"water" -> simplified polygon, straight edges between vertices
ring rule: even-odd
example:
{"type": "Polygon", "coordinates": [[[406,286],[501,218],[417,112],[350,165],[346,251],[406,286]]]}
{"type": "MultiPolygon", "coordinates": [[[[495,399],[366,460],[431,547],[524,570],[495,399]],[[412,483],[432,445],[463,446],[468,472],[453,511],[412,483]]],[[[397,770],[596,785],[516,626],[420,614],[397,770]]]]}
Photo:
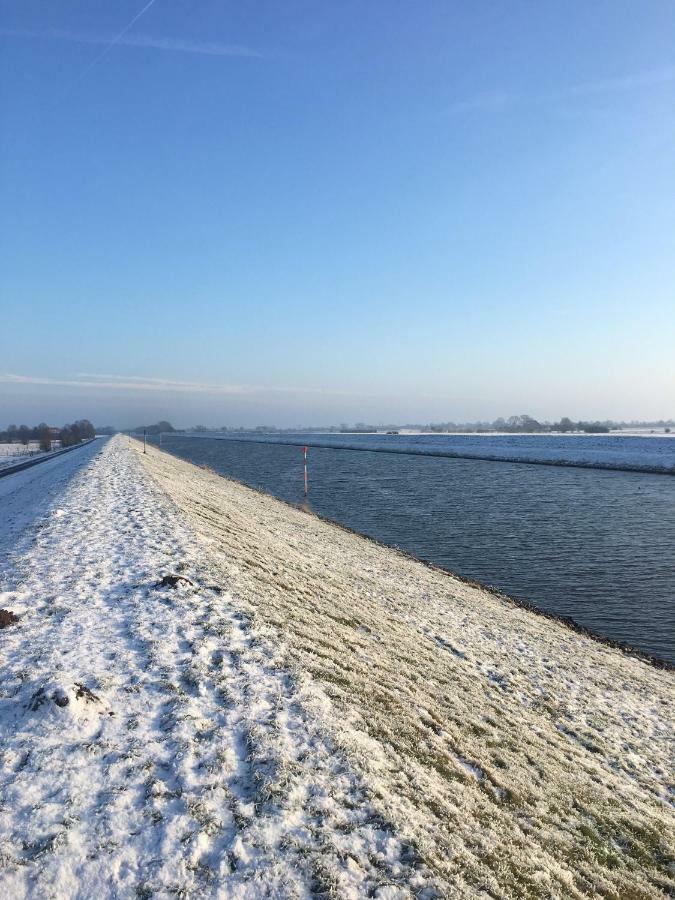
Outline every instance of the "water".
{"type": "MultiPolygon", "coordinates": [[[[309,452],[310,504],[317,513],[392,545],[558,615],[567,616],[604,637],[615,639],[675,663],[675,479],[669,475],[532,465],[396,453],[311,447],[309,452]]],[[[303,502],[302,453],[300,447],[279,442],[163,436],[163,449],[291,502],[303,502]]],[[[324,435],[322,439],[366,442],[374,437],[324,435]]],[[[659,439],[644,438],[650,446],[659,439]]]]}

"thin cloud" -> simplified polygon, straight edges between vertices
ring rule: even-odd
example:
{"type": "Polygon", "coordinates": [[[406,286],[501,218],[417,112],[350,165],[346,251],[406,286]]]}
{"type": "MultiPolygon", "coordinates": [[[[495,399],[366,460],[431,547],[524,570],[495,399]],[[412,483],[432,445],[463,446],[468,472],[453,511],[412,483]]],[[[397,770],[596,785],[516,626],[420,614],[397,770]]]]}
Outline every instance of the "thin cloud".
{"type": "Polygon", "coordinates": [[[646,87],[650,87],[668,83],[675,81],[675,65],[609,79],[583,83],[570,87],[561,94],[566,97],[596,94],[623,92],[646,87]]]}
{"type": "Polygon", "coordinates": [[[52,40],[102,46],[106,48],[91,65],[90,68],[102,60],[112,47],[117,46],[212,56],[261,58],[262,54],[246,46],[216,42],[195,41],[158,36],[128,34],[126,29],[118,37],[97,33],[68,31],[64,30],[36,31],[14,29],[0,29],[0,36],[52,40]]]}
{"type": "Polygon", "coordinates": [[[446,115],[457,115],[474,112],[499,113],[516,106],[555,102],[577,98],[625,93],[636,90],[667,84],[675,81],[675,65],[596,81],[584,82],[555,91],[540,93],[524,93],[504,91],[488,91],[457,101],[445,110],[446,115]]]}
{"type": "Polygon", "coordinates": [[[233,395],[248,396],[260,394],[313,394],[342,396],[342,392],[326,390],[322,388],[300,388],[281,386],[267,386],[232,384],[217,384],[137,376],[102,375],[82,374],[66,378],[57,378],[7,373],[0,374],[0,384],[17,385],[34,385],[79,388],[117,391],[194,393],[218,395],[233,395]]]}

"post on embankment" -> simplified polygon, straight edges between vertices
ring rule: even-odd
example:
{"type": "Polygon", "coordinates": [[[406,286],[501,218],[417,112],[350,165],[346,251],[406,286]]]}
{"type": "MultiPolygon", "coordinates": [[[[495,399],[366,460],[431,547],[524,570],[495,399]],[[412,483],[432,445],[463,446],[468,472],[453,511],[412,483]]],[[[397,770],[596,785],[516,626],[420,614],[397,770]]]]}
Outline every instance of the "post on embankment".
{"type": "Polygon", "coordinates": [[[146,454],[146,429],[145,428],[143,434],[144,442],[144,446],[143,453],[146,454]]]}
{"type": "Polygon", "coordinates": [[[304,496],[307,497],[308,495],[308,467],[307,463],[308,447],[304,445],[303,449],[304,463],[304,496]]]}

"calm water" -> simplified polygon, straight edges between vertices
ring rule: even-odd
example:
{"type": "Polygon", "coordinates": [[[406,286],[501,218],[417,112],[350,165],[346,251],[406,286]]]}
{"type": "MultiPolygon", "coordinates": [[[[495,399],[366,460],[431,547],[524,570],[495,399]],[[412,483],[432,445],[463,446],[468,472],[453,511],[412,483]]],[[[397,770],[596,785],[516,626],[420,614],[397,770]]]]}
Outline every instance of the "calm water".
{"type": "MultiPolygon", "coordinates": [[[[675,478],[666,475],[531,465],[426,456],[312,447],[309,453],[310,505],[316,512],[373,537],[559,615],[569,616],[601,635],[629,643],[639,649],[675,662],[675,478]]],[[[222,439],[163,436],[163,449],[296,504],[303,501],[302,448],[285,444],[222,439]]]]}

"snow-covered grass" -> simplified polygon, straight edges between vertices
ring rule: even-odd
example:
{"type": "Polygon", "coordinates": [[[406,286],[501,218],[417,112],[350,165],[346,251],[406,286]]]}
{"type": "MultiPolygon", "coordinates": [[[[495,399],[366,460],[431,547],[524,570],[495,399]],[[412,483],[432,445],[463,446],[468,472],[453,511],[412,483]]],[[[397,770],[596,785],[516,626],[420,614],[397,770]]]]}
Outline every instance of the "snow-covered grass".
{"type": "Polygon", "coordinates": [[[153,896],[286,897],[439,896],[443,886],[415,849],[370,800],[366,741],[355,755],[347,752],[334,741],[337,721],[324,691],[306,676],[290,670],[277,634],[261,621],[254,622],[182,515],[141,466],[121,436],[5,479],[0,489],[0,605],[20,618],[0,631],[0,891],[1,897],[144,897],[153,896]]]}
{"type": "Polygon", "coordinates": [[[414,851],[417,865],[436,874],[443,896],[648,898],[666,896],[675,891],[672,762],[675,683],[672,672],[661,671],[492,594],[259,493],[151,448],[141,463],[180,508],[254,631],[271,629],[276,636],[280,665],[323,688],[333,705],[323,724],[352,767],[362,771],[368,800],[414,851]]]}

